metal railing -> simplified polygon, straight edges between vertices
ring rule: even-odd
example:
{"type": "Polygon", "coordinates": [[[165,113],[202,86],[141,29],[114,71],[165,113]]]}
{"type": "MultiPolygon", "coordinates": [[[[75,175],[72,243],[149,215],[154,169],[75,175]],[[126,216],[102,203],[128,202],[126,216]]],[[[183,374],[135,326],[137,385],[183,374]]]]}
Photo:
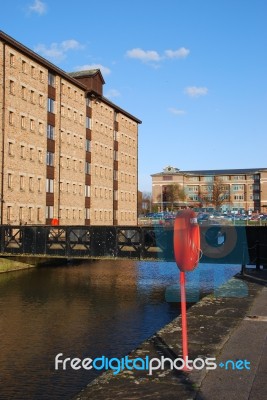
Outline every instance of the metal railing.
{"type": "MultiPolygon", "coordinates": [[[[145,226],[141,227],[117,226],[43,226],[39,225],[33,226],[28,225],[22,226],[1,225],[0,230],[0,255],[5,256],[59,257],[68,259],[109,258],[153,259],[169,261],[174,261],[173,246],[173,226],[145,226]]],[[[259,269],[259,265],[267,265],[267,227],[247,227],[217,226],[200,226],[201,244],[202,257],[200,262],[242,264],[255,264],[259,269]]]]}

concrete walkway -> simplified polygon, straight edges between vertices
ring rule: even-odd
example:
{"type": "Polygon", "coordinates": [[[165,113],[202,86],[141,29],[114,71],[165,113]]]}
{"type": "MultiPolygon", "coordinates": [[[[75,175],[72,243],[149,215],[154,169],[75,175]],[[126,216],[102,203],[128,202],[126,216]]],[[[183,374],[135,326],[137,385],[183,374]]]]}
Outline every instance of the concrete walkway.
{"type": "Polygon", "coordinates": [[[223,347],[218,357],[221,362],[225,363],[226,360],[246,360],[250,362],[250,369],[236,370],[227,370],[222,368],[211,371],[206,375],[202,383],[197,399],[206,399],[227,400],[231,399],[246,400],[263,400],[267,398],[267,288],[265,287],[257,296],[249,312],[248,316],[243,319],[233,331],[228,340],[223,347]]]}
{"type": "MultiPolygon", "coordinates": [[[[207,296],[188,310],[188,338],[189,358],[193,360],[199,358],[216,357],[217,368],[213,370],[204,369],[187,372],[172,370],[166,366],[163,370],[153,371],[153,375],[148,375],[148,371],[132,370],[125,370],[116,375],[109,371],[90,383],[86,389],[77,396],[74,400],[106,400],[118,398],[122,400],[144,399],[189,400],[232,400],[264,400],[267,396],[267,271],[255,271],[246,275],[234,278],[215,292],[215,296],[207,296]]],[[[174,360],[181,356],[181,320],[179,316],[129,355],[131,359],[150,357],[154,358],[167,357],[174,360]]]]}

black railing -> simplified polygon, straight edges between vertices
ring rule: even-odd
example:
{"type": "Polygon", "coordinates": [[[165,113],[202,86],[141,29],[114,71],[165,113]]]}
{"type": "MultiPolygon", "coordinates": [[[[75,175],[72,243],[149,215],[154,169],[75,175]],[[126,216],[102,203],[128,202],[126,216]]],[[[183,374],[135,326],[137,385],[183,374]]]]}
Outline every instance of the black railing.
{"type": "MultiPolygon", "coordinates": [[[[140,227],[118,226],[26,226],[21,226],[1,225],[0,230],[0,256],[25,256],[74,258],[121,258],[144,259],[154,259],[170,261],[174,261],[173,246],[173,227],[156,226],[152,227],[148,226],[140,227]]],[[[267,265],[267,227],[261,227],[247,226],[243,227],[211,225],[200,227],[201,241],[201,255],[200,262],[215,263],[247,264],[262,265],[267,265]]]]}

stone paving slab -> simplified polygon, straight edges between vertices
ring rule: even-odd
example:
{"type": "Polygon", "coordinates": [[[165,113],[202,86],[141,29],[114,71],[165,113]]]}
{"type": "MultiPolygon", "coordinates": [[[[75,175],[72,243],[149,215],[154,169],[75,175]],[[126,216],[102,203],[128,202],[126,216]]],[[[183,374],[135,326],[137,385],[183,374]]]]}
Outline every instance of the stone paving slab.
{"type": "MultiPolygon", "coordinates": [[[[226,371],[220,368],[209,372],[205,369],[186,372],[168,369],[154,371],[152,375],[148,375],[148,371],[132,370],[134,371],[125,370],[116,375],[111,371],[104,373],[88,385],[74,400],[107,400],[117,398],[124,400],[142,399],[211,400],[237,399],[242,400],[263,400],[259,387],[266,373],[266,355],[263,356],[264,346],[264,331],[266,335],[266,322],[255,322],[244,319],[249,315],[264,309],[265,294],[264,287],[267,283],[263,279],[257,280],[240,276],[231,280],[221,292],[221,297],[207,296],[188,310],[188,344],[190,360],[199,357],[216,357],[216,361],[235,358],[240,359],[245,357],[252,362],[257,370],[249,371],[226,371]],[[250,395],[252,385],[254,385],[253,397],[245,397],[250,395]],[[254,354],[248,349],[254,349],[254,354]],[[244,396],[239,398],[239,392],[244,396]],[[244,348],[244,352],[239,351],[244,348]],[[219,392],[221,397],[217,397],[219,392]]],[[[129,354],[130,359],[150,357],[159,358],[163,356],[172,360],[181,357],[181,318],[178,317],[129,354]]]]}

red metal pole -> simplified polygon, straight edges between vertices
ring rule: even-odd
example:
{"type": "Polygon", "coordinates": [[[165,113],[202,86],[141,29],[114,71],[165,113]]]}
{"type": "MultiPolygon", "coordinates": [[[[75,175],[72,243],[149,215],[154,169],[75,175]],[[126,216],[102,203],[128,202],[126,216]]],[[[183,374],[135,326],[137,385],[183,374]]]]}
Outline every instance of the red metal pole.
{"type": "Polygon", "coordinates": [[[182,326],[182,345],[183,359],[185,363],[188,358],[188,345],[187,330],[187,326],[186,305],[186,301],[185,280],[185,272],[181,271],[180,272],[180,279],[181,299],[181,306],[182,326]]]}

